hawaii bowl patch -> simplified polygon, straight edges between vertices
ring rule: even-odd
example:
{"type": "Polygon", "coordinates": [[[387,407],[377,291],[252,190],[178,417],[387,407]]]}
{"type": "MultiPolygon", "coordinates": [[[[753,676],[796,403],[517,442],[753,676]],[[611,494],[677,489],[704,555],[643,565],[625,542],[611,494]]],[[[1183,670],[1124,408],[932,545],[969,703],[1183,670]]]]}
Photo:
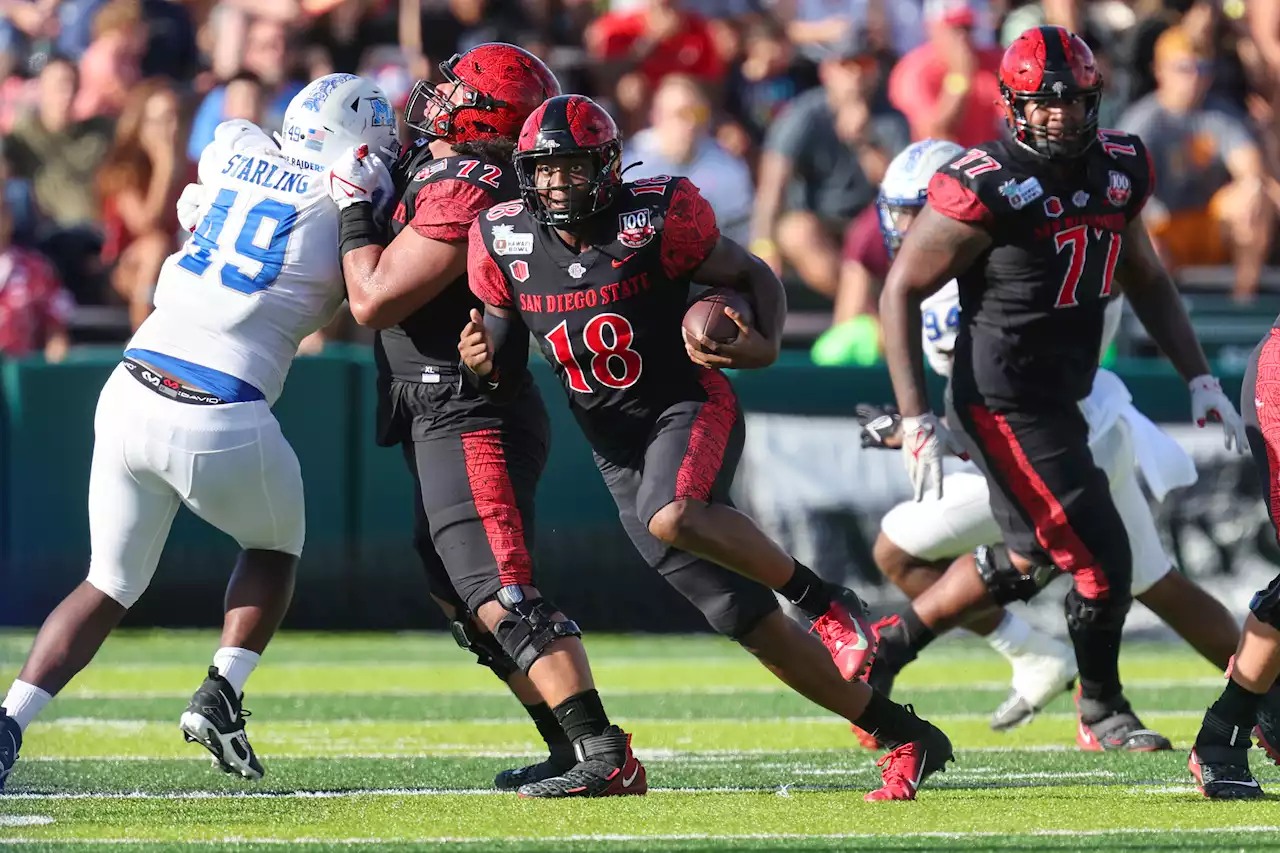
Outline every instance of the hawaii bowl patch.
{"type": "Polygon", "coordinates": [[[619,214],[618,242],[629,248],[636,249],[640,248],[651,242],[656,233],[651,221],[651,212],[648,208],[619,214]]]}

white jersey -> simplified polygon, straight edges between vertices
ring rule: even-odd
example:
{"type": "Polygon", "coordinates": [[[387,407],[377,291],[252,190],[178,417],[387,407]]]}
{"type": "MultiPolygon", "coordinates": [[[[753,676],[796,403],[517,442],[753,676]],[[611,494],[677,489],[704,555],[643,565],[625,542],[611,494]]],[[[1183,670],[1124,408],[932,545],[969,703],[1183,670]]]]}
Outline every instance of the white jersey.
{"type": "Polygon", "coordinates": [[[264,131],[245,121],[223,122],[199,162],[199,176],[206,193],[198,226],[181,250],[164,261],[156,291],[155,310],[130,341],[129,348],[150,350],[228,374],[257,388],[271,405],[278,398],[301,340],[327,323],[346,297],[338,249],[338,211],[330,198],[321,173],[288,161],[264,131]]]}

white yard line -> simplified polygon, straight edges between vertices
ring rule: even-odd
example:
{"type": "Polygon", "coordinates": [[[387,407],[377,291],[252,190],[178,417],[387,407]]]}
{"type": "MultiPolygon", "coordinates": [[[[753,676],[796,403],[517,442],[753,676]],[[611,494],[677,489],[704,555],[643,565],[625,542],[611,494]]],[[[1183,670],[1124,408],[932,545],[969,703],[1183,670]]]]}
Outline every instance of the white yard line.
{"type": "Polygon", "coordinates": [[[1255,834],[1280,832],[1280,826],[1228,826],[1170,829],[1143,828],[1038,830],[1022,833],[987,831],[955,832],[934,831],[916,832],[808,834],[796,833],[753,833],[731,834],[694,833],[680,834],[590,834],[554,836],[440,837],[356,837],[339,839],[330,837],[266,838],[235,836],[189,840],[93,839],[38,839],[0,838],[0,845],[48,844],[52,841],[67,845],[77,844],[134,846],[178,843],[187,845],[220,846],[231,844],[289,845],[304,844],[347,845],[415,844],[487,844],[495,842],[531,843],[679,841],[853,840],[900,839],[908,838],[961,840],[980,838],[1002,838],[1147,836],[1174,834],[1212,834],[1231,832],[1255,834]]]}

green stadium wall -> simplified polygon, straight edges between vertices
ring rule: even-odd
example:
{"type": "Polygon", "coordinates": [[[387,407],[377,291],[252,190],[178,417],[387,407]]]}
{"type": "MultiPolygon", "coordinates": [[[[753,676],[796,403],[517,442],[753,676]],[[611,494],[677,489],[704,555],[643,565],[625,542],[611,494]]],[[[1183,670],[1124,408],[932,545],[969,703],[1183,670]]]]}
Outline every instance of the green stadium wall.
{"type": "MultiPolygon", "coordinates": [[[[330,346],[323,355],[298,359],[275,411],[300,460],[306,489],[307,542],[299,573],[295,603],[286,624],[299,628],[366,629],[444,628],[444,622],[433,607],[411,542],[413,486],[398,449],[379,448],[373,442],[374,367],[367,347],[330,346]]],[[[89,549],[86,496],[93,442],[93,415],[100,387],[119,359],[119,350],[91,349],[55,366],[39,360],[12,360],[0,367],[0,625],[36,625],[86,574],[89,549]]],[[[554,376],[539,359],[534,368],[552,417],[552,454],[540,487],[536,524],[538,577],[547,591],[587,629],[642,630],[698,630],[704,627],[699,615],[662,582],[632,551],[554,376]]],[[[232,540],[181,510],[150,589],[127,618],[131,624],[163,626],[214,625],[220,621],[222,593],[237,550],[232,540]]],[[[769,370],[735,375],[734,384],[747,411],[851,417],[856,402],[892,400],[888,374],[881,368],[816,368],[801,354],[788,353],[769,370]]],[[[1189,414],[1185,386],[1165,362],[1130,361],[1117,365],[1139,408],[1156,421],[1184,421],[1189,414]]],[[[1231,397],[1237,397],[1242,377],[1226,371],[1221,378],[1231,397]]]]}

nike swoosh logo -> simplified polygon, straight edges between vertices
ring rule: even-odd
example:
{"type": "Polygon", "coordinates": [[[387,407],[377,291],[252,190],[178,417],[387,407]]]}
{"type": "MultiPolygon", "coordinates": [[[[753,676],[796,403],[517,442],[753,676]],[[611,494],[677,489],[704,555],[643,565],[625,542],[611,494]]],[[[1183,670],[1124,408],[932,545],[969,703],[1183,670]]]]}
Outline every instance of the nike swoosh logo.
{"type": "Polygon", "coordinates": [[[639,762],[635,762],[632,773],[628,776],[624,776],[622,780],[622,786],[626,788],[630,787],[637,777],[640,768],[639,762]]]}
{"type": "Polygon", "coordinates": [[[238,721],[238,715],[228,698],[223,694],[219,693],[220,698],[222,699],[227,708],[230,722],[234,723],[238,721]]]}
{"type": "Polygon", "coordinates": [[[916,779],[909,783],[913,792],[917,790],[919,785],[921,782],[925,771],[927,759],[927,749],[922,754],[918,773],[916,779]]]}
{"type": "Polygon", "coordinates": [[[619,268],[629,260],[637,254],[633,252],[624,258],[620,260],[616,259],[612,260],[612,265],[615,269],[619,268]]]}
{"type": "Polygon", "coordinates": [[[1259,787],[1259,783],[1255,781],[1227,780],[1215,780],[1215,784],[1233,784],[1255,788],[1259,787]]]}
{"type": "Polygon", "coordinates": [[[852,646],[854,650],[859,651],[868,648],[869,644],[865,635],[857,621],[853,621],[853,629],[858,638],[856,643],[852,646]]]}

